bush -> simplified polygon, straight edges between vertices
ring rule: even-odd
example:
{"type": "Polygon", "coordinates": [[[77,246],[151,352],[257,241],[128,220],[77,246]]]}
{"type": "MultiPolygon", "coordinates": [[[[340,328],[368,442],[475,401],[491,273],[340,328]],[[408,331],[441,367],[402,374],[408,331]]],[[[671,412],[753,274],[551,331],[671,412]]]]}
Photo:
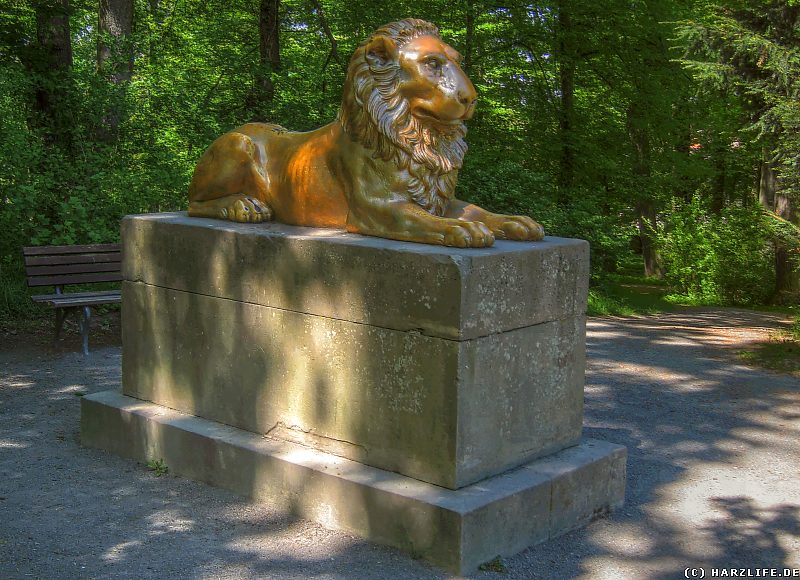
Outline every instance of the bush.
{"type": "Polygon", "coordinates": [[[49,142],[41,128],[32,129],[29,125],[35,113],[30,107],[34,83],[20,65],[0,63],[0,178],[0,320],[24,316],[30,312],[30,302],[25,284],[20,247],[32,245],[107,243],[119,241],[119,221],[125,214],[184,209],[186,205],[186,190],[194,159],[173,143],[161,144],[167,132],[143,122],[138,126],[135,119],[126,122],[114,143],[105,143],[92,137],[96,127],[94,119],[103,107],[90,99],[100,93],[99,89],[82,82],[78,74],[73,90],[81,96],[72,110],[74,138],[71,143],[49,142]]]}
{"type": "Polygon", "coordinates": [[[457,195],[461,198],[498,213],[529,215],[543,225],[547,235],[583,239],[590,242],[592,270],[595,276],[616,271],[619,265],[618,261],[629,255],[629,237],[634,234],[633,226],[620,225],[619,215],[611,211],[598,211],[605,203],[603,194],[577,188],[571,192],[569,205],[559,205],[555,199],[556,185],[549,175],[529,170],[518,162],[511,160],[494,161],[474,155],[460,174],[457,195]]]}
{"type": "Polygon", "coordinates": [[[660,237],[660,251],[666,267],[668,281],[680,292],[693,302],[713,304],[753,305],[768,302],[775,290],[774,255],[771,244],[771,229],[760,207],[753,205],[727,207],[718,216],[711,213],[700,198],[695,197],[692,202],[671,214],[660,237]]]}

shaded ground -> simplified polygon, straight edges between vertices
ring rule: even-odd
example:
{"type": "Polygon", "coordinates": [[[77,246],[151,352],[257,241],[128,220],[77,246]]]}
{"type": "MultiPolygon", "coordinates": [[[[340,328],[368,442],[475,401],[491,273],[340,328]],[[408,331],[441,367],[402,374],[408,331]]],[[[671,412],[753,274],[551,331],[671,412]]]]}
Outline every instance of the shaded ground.
{"type": "MultiPolygon", "coordinates": [[[[19,322],[0,324],[0,352],[21,348],[42,350],[50,354],[75,352],[81,349],[82,339],[79,326],[80,313],[72,311],[66,318],[58,341],[54,341],[55,314],[53,309],[41,307],[41,315],[37,318],[29,319],[19,322]]],[[[121,346],[120,315],[119,305],[92,307],[91,329],[89,343],[90,350],[111,346],[121,346]]]]}
{"type": "Polygon", "coordinates": [[[768,340],[756,340],[738,352],[739,358],[747,364],[778,371],[800,378],[800,319],[796,315],[791,326],[778,329],[770,334],[768,340]]]}
{"type": "MultiPolygon", "coordinates": [[[[768,330],[784,321],[778,316],[738,310],[694,309],[639,319],[598,318],[589,320],[585,434],[629,447],[627,506],[611,517],[505,560],[506,573],[481,572],[478,578],[681,578],[685,567],[800,568],[800,379],[742,366],[735,354],[748,343],[765,339],[768,330]]],[[[0,345],[0,578],[81,578],[95,577],[186,578],[446,578],[446,574],[395,551],[254,505],[230,493],[170,476],[157,477],[142,465],[78,446],[79,394],[114,388],[120,381],[120,356],[118,347],[97,349],[87,360],[64,344],[54,351],[5,336],[0,345]]]]}

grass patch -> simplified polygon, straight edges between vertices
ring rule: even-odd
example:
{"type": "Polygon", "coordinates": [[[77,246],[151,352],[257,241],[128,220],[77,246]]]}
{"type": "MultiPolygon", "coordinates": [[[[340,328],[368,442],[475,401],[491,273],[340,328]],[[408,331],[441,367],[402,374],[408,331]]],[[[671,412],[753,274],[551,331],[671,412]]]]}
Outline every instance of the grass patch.
{"type": "Polygon", "coordinates": [[[158,477],[160,477],[168,473],[169,469],[165,462],[163,458],[157,460],[153,459],[149,460],[146,464],[147,468],[151,471],[158,477]]]}
{"type": "Polygon", "coordinates": [[[588,315],[593,316],[613,315],[618,316],[631,316],[647,314],[653,314],[675,310],[677,306],[682,304],[680,300],[669,296],[669,288],[663,280],[632,276],[614,276],[606,279],[590,288],[589,294],[588,315]]]}
{"type": "Polygon", "coordinates": [[[25,282],[24,277],[9,275],[6,270],[0,266],[0,325],[4,325],[10,324],[14,321],[32,317],[43,311],[43,307],[32,302],[30,296],[30,292],[25,282]]]}
{"type": "Polygon", "coordinates": [[[498,573],[503,574],[507,573],[508,570],[504,563],[502,559],[499,556],[490,561],[480,565],[479,568],[480,571],[485,571],[498,573]]]}
{"type": "Polygon", "coordinates": [[[741,360],[748,364],[784,373],[800,376],[800,316],[795,316],[793,323],[788,329],[776,331],[768,341],[756,344],[750,349],[737,352],[741,360]]]}
{"type": "MultiPolygon", "coordinates": [[[[753,310],[784,314],[795,319],[792,328],[796,328],[800,319],[800,305],[757,305],[752,307],[753,310]]],[[[792,332],[800,332],[797,329],[792,332]]]]}

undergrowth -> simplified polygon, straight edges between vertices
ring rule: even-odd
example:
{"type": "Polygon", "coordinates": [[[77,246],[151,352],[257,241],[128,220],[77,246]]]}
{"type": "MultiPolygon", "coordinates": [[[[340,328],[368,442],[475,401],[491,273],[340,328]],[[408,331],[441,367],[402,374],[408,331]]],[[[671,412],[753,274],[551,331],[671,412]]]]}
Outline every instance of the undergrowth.
{"type": "Polygon", "coordinates": [[[632,276],[617,275],[608,277],[590,286],[587,314],[591,316],[631,316],[653,314],[672,311],[678,306],[684,304],[680,298],[669,294],[669,288],[663,280],[652,278],[632,276]]]}
{"type": "Polygon", "coordinates": [[[754,345],[749,349],[738,352],[739,357],[746,363],[776,371],[800,376],[800,316],[795,315],[792,323],[788,328],[775,331],[768,340],[754,345]]]}

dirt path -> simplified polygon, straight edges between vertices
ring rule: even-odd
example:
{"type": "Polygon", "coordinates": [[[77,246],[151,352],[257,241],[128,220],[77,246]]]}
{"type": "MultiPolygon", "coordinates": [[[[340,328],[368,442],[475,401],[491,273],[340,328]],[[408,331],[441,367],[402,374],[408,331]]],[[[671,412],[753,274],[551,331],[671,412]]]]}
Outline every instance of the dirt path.
{"type": "MultiPolygon", "coordinates": [[[[589,320],[585,434],[628,446],[628,501],[620,513],[506,560],[507,574],[479,573],[481,578],[681,578],[686,567],[760,568],[800,568],[800,380],[739,365],[734,352],[782,322],[778,316],[736,310],[698,309],[639,319],[598,318],[589,320]]],[[[397,551],[286,516],[223,491],[168,475],[159,478],[138,464],[78,446],[79,394],[114,388],[120,381],[120,349],[108,347],[94,352],[88,361],[76,352],[52,352],[18,343],[4,344],[0,354],[0,578],[88,578],[92,577],[183,578],[442,578],[446,575],[397,551]]]]}

